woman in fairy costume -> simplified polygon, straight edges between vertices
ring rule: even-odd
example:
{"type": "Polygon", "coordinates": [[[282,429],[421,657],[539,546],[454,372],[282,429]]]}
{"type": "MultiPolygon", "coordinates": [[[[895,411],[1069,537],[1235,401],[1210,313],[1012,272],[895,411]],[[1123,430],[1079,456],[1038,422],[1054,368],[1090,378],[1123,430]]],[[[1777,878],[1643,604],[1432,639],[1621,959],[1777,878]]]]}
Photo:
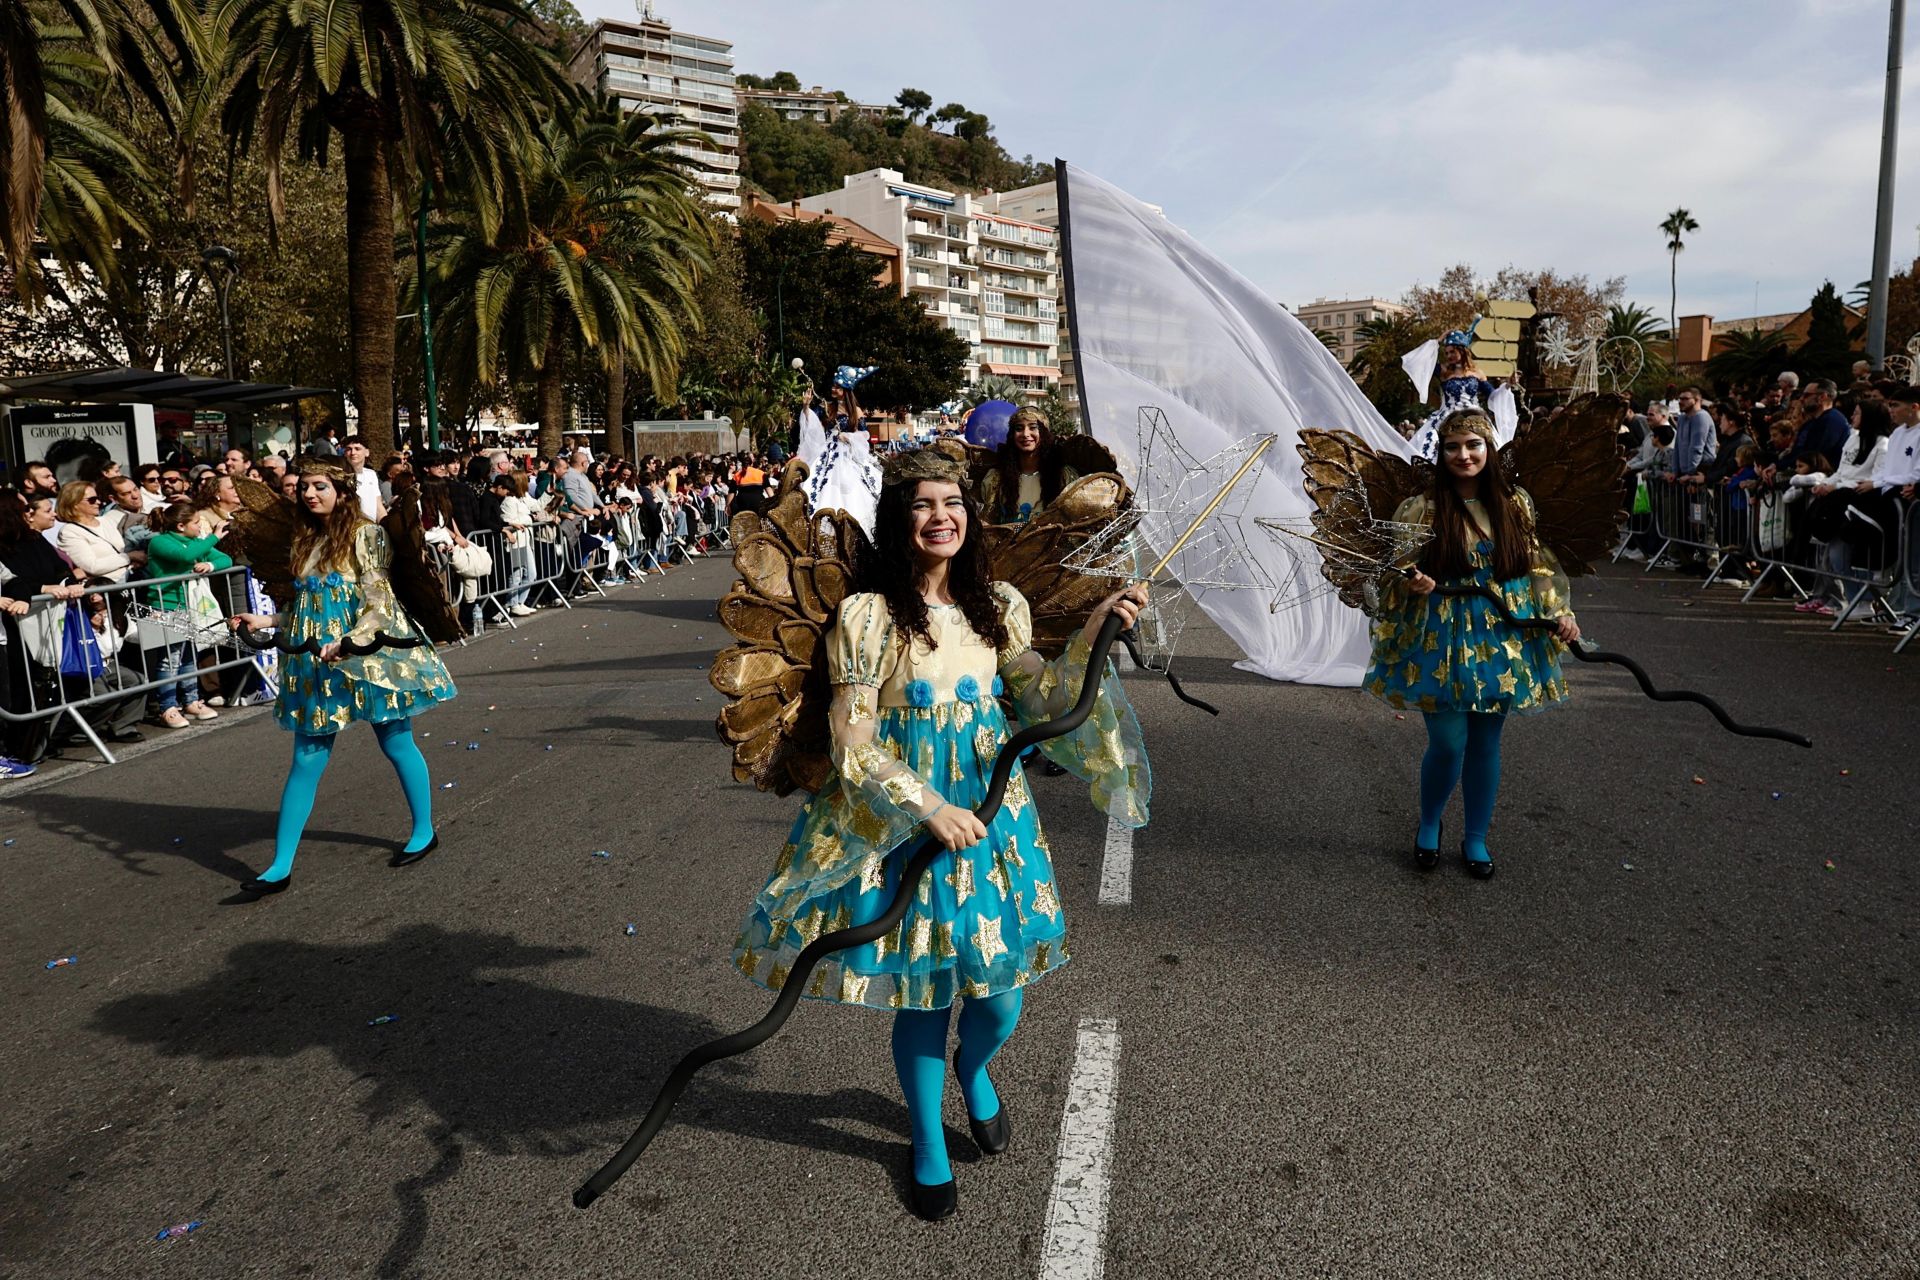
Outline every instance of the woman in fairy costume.
{"type": "MultiPolygon", "coordinates": [[[[1436,463],[1440,425],[1451,415],[1463,409],[1481,409],[1497,424],[1496,444],[1503,444],[1513,433],[1517,410],[1510,385],[1483,377],[1473,359],[1472,344],[1479,320],[1466,330],[1450,330],[1438,343],[1438,360],[1441,379],[1441,403],[1410,438],[1414,455],[1436,463]]],[[[1423,347],[1427,370],[1433,369],[1433,347],[1423,347]]],[[[1425,382],[1420,382],[1423,397],[1427,394],[1425,382]]]]}
{"type": "MultiPolygon", "coordinates": [[[[904,454],[888,466],[876,518],[876,548],[863,562],[863,592],[846,596],[823,646],[832,688],[832,771],[805,807],[736,944],[735,961],[745,975],[777,991],[800,951],[820,933],[875,919],[895,892],[910,838],[924,831],[945,845],[898,928],[877,942],[827,957],[807,984],[808,996],[895,1012],[891,1043],[913,1130],[912,1207],[922,1218],[945,1218],[958,1203],[941,1121],[950,1015],[961,1002],[954,1067],[975,1140],[989,1155],[1006,1149],[1011,1127],[986,1067],[1015,1029],[1025,987],[1067,961],[1064,915],[1048,849],[1023,773],[1015,767],[1001,811],[984,826],[970,810],[984,799],[992,767],[1011,732],[995,695],[1006,692],[1022,724],[1053,718],[1073,703],[1087,674],[1090,639],[1109,611],[1131,623],[1142,601],[1137,587],[1103,600],[1062,656],[1049,663],[1033,650],[1029,603],[1010,584],[993,581],[965,463],[931,448],[904,454]]],[[[1151,777],[1138,722],[1112,675],[1095,671],[1102,691],[1081,729],[1043,745],[1048,755],[1090,783],[1095,806],[1129,827],[1145,825],[1151,777]]]]}
{"type": "Polygon", "coordinates": [[[1466,827],[1460,847],[1468,873],[1484,880],[1495,872],[1486,840],[1499,787],[1501,734],[1507,714],[1537,710],[1568,697],[1559,655],[1581,635],[1571,608],[1568,582],[1554,554],[1536,534],[1536,509],[1528,492],[1511,484],[1495,455],[1495,425],[1485,413],[1471,407],[1451,413],[1439,427],[1439,461],[1430,490],[1399,504],[1393,523],[1432,530],[1408,578],[1390,574],[1383,582],[1372,628],[1372,659],[1364,687],[1395,708],[1422,712],[1429,741],[1421,766],[1416,865],[1425,871],[1437,865],[1442,814],[1457,784],[1462,790],[1466,827]],[[1439,585],[1487,587],[1500,594],[1515,618],[1556,618],[1554,631],[1514,628],[1483,597],[1432,596],[1439,585]]]}
{"type": "MultiPolygon", "coordinates": [[[[230,622],[260,630],[282,627],[292,642],[319,641],[320,653],[283,653],[274,718],[294,735],[293,758],[282,796],[272,865],[258,877],[243,881],[242,889],[260,896],[286,890],[297,848],[338,733],[356,719],[371,723],[382,751],[395,768],[412,813],[412,832],[389,863],[400,867],[419,861],[439,845],[431,814],[432,785],[426,763],[411,733],[412,716],[455,695],[452,679],[430,644],[401,648],[384,646],[364,654],[343,653],[343,640],[365,645],[381,634],[401,641],[422,636],[396,598],[390,573],[395,552],[387,530],[363,517],[345,468],[330,460],[308,459],[298,464],[297,506],[286,563],[293,576],[293,604],[278,615],[238,614],[230,622]]],[[[246,545],[264,550],[266,540],[249,537],[246,545]]]]}
{"type": "Polygon", "coordinates": [[[1029,407],[1016,411],[1009,420],[1006,438],[994,455],[992,465],[978,480],[978,498],[985,517],[996,523],[1026,523],[1058,498],[1060,491],[1080,475],[1064,457],[1042,412],[1029,407]]]}

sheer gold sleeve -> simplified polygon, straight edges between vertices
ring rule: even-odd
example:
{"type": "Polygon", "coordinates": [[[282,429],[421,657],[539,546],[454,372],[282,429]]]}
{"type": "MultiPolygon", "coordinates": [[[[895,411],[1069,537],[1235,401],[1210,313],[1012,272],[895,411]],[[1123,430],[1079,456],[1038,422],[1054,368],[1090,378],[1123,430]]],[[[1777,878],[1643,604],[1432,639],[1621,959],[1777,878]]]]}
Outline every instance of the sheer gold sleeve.
{"type": "Polygon", "coordinates": [[[1570,582],[1554,552],[1534,533],[1535,509],[1531,496],[1520,489],[1516,495],[1526,511],[1530,543],[1530,583],[1536,616],[1553,618],[1573,616],[1570,582]]]}
{"type": "MultiPolygon", "coordinates": [[[[1151,777],[1142,731],[1111,664],[1094,674],[1100,685],[1093,711],[1076,731],[1041,743],[1042,753],[1089,784],[1093,805],[1124,826],[1139,827],[1147,824],[1151,777]]],[[[1021,728],[1060,716],[1075,704],[1089,675],[1090,646],[1082,633],[1077,633],[1063,654],[1049,663],[1031,648],[1032,627],[1030,605],[1011,584],[995,583],[1009,642],[1000,652],[1000,672],[1021,728]]]]}
{"type": "Polygon", "coordinates": [[[392,555],[390,542],[385,532],[378,524],[361,525],[355,536],[354,565],[363,602],[362,611],[348,637],[357,644],[367,644],[380,632],[396,634],[397,619],[401,616],[401,610],[392,588],[389,573],[392,555]]]}

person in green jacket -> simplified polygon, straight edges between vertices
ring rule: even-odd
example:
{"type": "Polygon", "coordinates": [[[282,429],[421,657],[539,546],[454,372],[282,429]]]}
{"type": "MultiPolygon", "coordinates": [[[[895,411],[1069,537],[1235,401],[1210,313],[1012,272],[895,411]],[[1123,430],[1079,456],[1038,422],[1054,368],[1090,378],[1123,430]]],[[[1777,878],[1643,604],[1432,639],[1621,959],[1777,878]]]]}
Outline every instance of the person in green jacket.
{"type": "MultiPolygon", "coordinates": [[[[218,536],[206,531],[203,516],[190,502],[177,502],[154,513],[149,522],[156,531],[148,545],[148,575],[157,578],[215,571],[232,567],[231,558],[214,547],[218,536]]],[[[211,720],[219,714],[201,699],[196,672],[198,657],[190,632],[183,639],[166,643],[161,653],[157,678],[163,682],[155,692],[161,723],[173,729],[189,728],[192,720],[211,720]]],[[[189,613],[187,580],[160,583],[148,589],[149,603],[156,609],[184,615],[189,613]]]]}

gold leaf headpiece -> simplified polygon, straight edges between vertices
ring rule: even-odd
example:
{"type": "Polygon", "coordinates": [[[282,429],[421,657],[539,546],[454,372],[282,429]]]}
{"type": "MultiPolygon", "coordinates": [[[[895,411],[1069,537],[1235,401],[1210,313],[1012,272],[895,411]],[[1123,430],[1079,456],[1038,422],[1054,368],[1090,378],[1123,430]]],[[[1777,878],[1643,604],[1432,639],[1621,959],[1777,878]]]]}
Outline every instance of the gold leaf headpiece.
{"type": "Polygon", "coordinates": [[[883,462],[883,483],[888,487],[925,481],[937,481],[953,483],[966,488],[969,482],[969,471],[963,446],[944,441],[931,446],[892,455],[883,462]]]}
{"type": "Polygon", "coordinates": [[[333,481],[337,488],[344,488],[350,485],[352,477],[347,467],[335,459],[318,457],[303,457],[295,461],[294,469],[298,475],[322,475],[333,481]]]}
{"type": "Polygon", "coordinates": [[[1439,423],[1437,435],[1442,438],[1449,434],[1468,432],[1480,436],[1491,447],[1497,446],[1494,423],[1489,415],[1478,409],[1468,408],[1455,411],[1439,423]]]}

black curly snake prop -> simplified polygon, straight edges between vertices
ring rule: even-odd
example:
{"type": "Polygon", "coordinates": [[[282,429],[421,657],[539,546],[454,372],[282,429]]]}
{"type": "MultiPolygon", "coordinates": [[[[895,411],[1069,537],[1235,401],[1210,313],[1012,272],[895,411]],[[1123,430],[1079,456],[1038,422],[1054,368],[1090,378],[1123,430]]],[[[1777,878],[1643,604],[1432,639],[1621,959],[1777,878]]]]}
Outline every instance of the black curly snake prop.
{"type": "MultiPolygon", "coordinates": [[[[281,631],[264,640],[256,637],[249,625],[242,623],[235,628],[235,634],[242,644],[257,652],[274,649],[291,654],[305,653],[318,657],[324,646],[318,639],[311,638],[302,642],[289,641],[281,631]]],[[[343,638],[340,644],[340,656],[363,656],[382,648],[409,649],[428,643],[424,637],[396,638],[383,633],[377,633],[371,641],[362,643],[343,638]]]]}
{"type": "MultiPolygon", "coordinates": [[[[1581,662],[1611,664],[1625,668],[1633,677],[1646,697],[1657,702],[1690,702],[1705,707],[1724,729],[1739,736],[1772,739],[1811,749],[1811,740],[1804,735],[1778,728],[1745,725],[1734,720],[1715,699],[1694,690],[1659,690],[1644,669],[1630,657],[1577,643],[1566,647],[1581,662]]],[[[1504,600],[1490,588],[1482,586],[1464,587],[1436,586],[1431,594],[1453,597],[1480,597],[1493,604],[1505,623],[1520,629],[1534,631],[1551,631],[1557,627],[1556,620],[1543,618],[1518,618],[1509,610],[1504,600]]],[[[1402,574],[1411,579],[1414,570],[1400,569],[1402,574]]]]}
{"type": "MultiPolygon", "coordinates": [[[[640,1125],[617,1153],[572,1194],[575,1207],[586,1209],[619,1179],[658,1135],[695,1073],[715,1061],[745,1053],[778,1033],[802,997],[807,976],[830,953],[874,942],[892,930],[903,918],[923,876],[944,850],[937,840],[925,836],[906,863],[893,898],[883,913],[871,922],[819,936],[800,952],[770,1011],[753,1027],[696,1047],[675,1065],[640,1125]]],[[[983,823],[990,823],[999,810],[1015,763],[1030,747],[1079,729],[1093,709],[1101,682],[1093,676],[1103,670],[1109,652],[1120,631],[1121,617],[1109,614],[1093,642],[1087,664],[1087,675],[1075,704],[1058,718],[1033,725],[1012,736],[997,755],[985,799],[973,811],[983,823]]]]}

